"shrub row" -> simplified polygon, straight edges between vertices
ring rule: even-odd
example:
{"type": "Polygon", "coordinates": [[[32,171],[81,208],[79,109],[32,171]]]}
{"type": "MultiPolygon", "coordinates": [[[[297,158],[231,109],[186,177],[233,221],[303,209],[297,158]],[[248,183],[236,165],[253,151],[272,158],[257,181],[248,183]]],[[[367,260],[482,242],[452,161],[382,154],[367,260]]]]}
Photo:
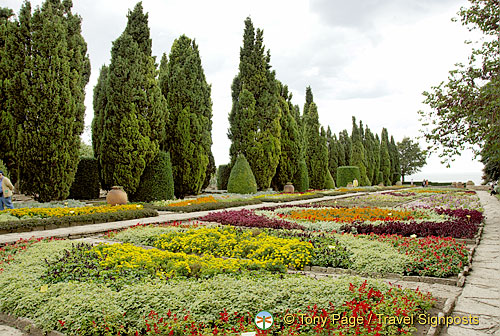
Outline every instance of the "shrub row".
{"type": "Polygon", "coordinates": [[[296,196],[292,196],[279,198],[275,198],[271,197],[267,198],[265,197],[259,198],[260,201],[265,202],[274,202],[278,203],[283,202],[287,202],[300,200],[304,200],[318,198],[322,197],[325,195],[322,193],[315,193],[317,194],[310,195],[296,196]]]}
{"type": "Polygon", "coordinates": [[[84,225],[127,220],[158,216],[158,212],[153,209],[144,208],[144,209],[131,210],[109,213],[98,213],[83,215],[45,218],[43,219],[27,219],[11,221],[0,222],[0,233],[23,232],[42,230],[55,229],[61,227],[84,225]]]}
{"type": "Polygon", "coordinates": [[[145,206],[152,208],[159,211],[189,212],[206,211],[228,208],[248,205],[259,204],[262,202],[258,199],[249,199],[247,200],[238,201],[216,202],[194,204],[183,206],[175,207],[177,206],[155,206],[147,204],[145,206]]]}

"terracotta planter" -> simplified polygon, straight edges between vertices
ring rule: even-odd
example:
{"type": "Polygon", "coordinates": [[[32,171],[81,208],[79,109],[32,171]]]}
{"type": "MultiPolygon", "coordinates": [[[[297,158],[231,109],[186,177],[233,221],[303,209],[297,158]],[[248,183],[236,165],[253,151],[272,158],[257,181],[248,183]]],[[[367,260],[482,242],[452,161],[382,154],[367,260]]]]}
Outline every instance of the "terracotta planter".
{"type": "Polygon", "coordinates": [[[294,187],[292,183],[287,183],[284,187],[284,192],[287,193],[293,193],[294,191],[294,187]]]}
{"type": "Polygon", "coordinates": [[[123,190],[121,186],[113,186],[109,192],[107,193],[106,200],[109,205],[123,205],[127,204],[128,200],[127,193],[123,190]]]}

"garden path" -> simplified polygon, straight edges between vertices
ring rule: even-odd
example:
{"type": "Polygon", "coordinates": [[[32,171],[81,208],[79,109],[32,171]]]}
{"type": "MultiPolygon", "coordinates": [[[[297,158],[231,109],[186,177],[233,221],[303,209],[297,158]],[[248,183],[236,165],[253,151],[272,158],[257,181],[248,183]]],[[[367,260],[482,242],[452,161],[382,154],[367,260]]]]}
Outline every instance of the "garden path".
{"type": "Polygon", "coordinates": [[[466,279],[466,283],[453,311],[452,316],[457,317],[470,315],[479,317],[479,325],[454,325],[447,328],[443,329],[442,336],[467,336],[500,335],[500,203],[497,198],[491,196],[485,191],[477,191],[483,206],[486,218],[481,240],[475,252],[470,273],[466,279]]]}
{"type": "MultiPolygon", "coordinates": [[[[112,230],[123,229],[140,223],[142,224],[173,221],[180,221],[199,218],[204,216],[211,212],[217,212],[227,210],[253,209],[265,207],[282,205],[284,203],[276,203],[266,202],[260,204],[248,205],[226,209],[213,210],[187,213],[160,211],[158,217],[150,217],[139,219],[86,225],[73,227],[61,228],[50,230],[24,232],[22,233],[12,233],[0,235],[0,246],[9,243],[13,243],[20,239],[28,239],[32,237],[39,238],[53,237],[66,238],[78,238],[94,234],[106,232],[112,230]]],[[[320,198],[294,201],[290,202],[286,202],[286,204],[298,205],[307,203],[325,201],[368,194],[368,192],[359,192],[354,194],[331,196],[325,196],[320,198]]],[[[374,192],[375,193],[383,193],[388,191],[374,192]]]]}
{"type": "Polygon", "coordinates": [[[0,325],[0,335],[3,336],[18,336],[27,335],[27,334],[15,328],[13,328],[9,326],[4,325],[0,325]]]}

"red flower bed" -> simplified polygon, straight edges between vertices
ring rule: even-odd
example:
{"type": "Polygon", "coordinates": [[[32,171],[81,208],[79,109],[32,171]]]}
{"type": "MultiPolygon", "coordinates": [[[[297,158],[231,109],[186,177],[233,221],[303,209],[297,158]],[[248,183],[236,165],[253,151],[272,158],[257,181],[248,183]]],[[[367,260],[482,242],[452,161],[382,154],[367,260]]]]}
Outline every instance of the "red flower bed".
{"type": "Polygon", "coordinates": [[[351,224],[345,225],[340,229],[346,232],[351,232],[355,229],[357,233],[364,234],[372,233],[377,234],[398,234],[404,236],[410,236],[414,234],[420,237],[437,236],[459,238],[473,238],[478,230],[478,226],[484,218],[483,214],[477,210],[461,209],[454,210],[438,208],[434,209],[436,213],[443,214],[457,218],[454,220],[450,220],[442,222],[432,222],[428,221],[422,222],[410,222],[388,221],[378,225],[368,224],[358,222],[351,224]]]}
{"type": "Polygon", "coordinates": [[[264,216],[257,215],[253,211],[245,209],[235,211],[231,211],[213,212],[199,219],[205,221],[217,222],[226,225],[249,227],[269,228],[276,229],[305,229],[302,225],[292,223],[282,220],[269,218],[264,216]]]}
{"type": "Polygon", "coordinates": [[[452,221],[438,222],[409,222],[409,223],[393,221],[377,225],[360,223],[355,223],[343,226],[341,230],[345,232],[351,232],[355,231],[360,234],[367,234],[372,233],[380,235],[381,234],[396,234],[408,237],[414,234],[420,237],[437,236],[459,238],[473,238],[478,230],[478,224],[465,220],[450,220],[452,221]]]}
{"type": "Polygon", "coordinates": [[[402,253],[414,257],[407,270],[407,274],[417,274],[423,276],[431,276],[444,277],[456,275],[461,272],[468,259],[468,251],[466,245],[452,238],[440,237],[410,238],[397,235],[379,235],[371,234],[367,237],[371,239],[389,243],[402,253]]]}

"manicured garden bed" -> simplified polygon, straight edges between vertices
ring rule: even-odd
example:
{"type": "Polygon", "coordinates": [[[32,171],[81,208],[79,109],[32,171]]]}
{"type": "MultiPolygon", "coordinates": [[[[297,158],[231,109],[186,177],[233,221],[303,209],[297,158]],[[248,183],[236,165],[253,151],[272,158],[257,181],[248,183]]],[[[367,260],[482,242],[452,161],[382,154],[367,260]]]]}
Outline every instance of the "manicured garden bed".
{"type": "Polygon", "coordinates": [[[16,254],[0,274],[0,311],[32,319],[40,328],[47,331],[55,329],[70,335],[209,335],[228,335],[235,332],[257,331],[253,319],[258,311],[267,310],[273,314],[275,321],[272,331],[278,334],[327,335],[333,332],[352,333],[356,330],[364,336],[377,332],[381,335],[396,335],[415,331],[414,326],[403,323],[390,325],[376,318],[377,314],[396,316],[402,313],[409,316],[428,311],[434,302],[430,296],[416,291],[390,286],[375,280],[364,281],[355,277],[314,279],[298,275],[274,274],[268,271],[245,271],[240,274],[212,274],[207,278],[178,275],[171,277],[156,273],[156,262],[162,264],[163,255],[159,254],[154,258],[145,258],[151,252],[135,251],[127,245],[121,247],[76,245],[69,241],[38,242],[16,254]],[[355,329],[347,323],[329,322],[306,325],[297,320],[285,322],[285,314],[305,314],[316,315],[361,316],[371,322],[361,324],[355,329]],[[146,267],[136,267],[137,263],[146,267]]]}
{"type": "Polygon", "coordinates": [[[118,221],[158,216],[158,211],[142,207],[142,205],[128,204],[130,205],[112,206],[91,206],[67,208],[68,207],[36,208],[22,208],[5,210],[0,212],[0,233],[25,232],[37,230],[45,230],[65,227],[118,221]]]}
{"type": "Polygon", "coordinates": [[[152,246],[166,251],[218,257],[243,258],[261,262],[266,261],[273,262],[273,267],[268,269],[281,270],[285,268],[302,270],[304,266],[335,267],[349,269],[365,274],[378,273],[378,274],[393,273],[404,275],[426,275],[438,277],[456,276],[467,262],[468,251],[464,243],[458,242],[451,238],[429,237],[422,238],[406,237],[395,235],[370,235],[330,234],[281,229],[248,229],[200,225],[195,221],[192,228],[188,227],[172,226],[167,223],[163,225],[140,225],[108,236],[109,238],[128,243],[152,246]]]}

